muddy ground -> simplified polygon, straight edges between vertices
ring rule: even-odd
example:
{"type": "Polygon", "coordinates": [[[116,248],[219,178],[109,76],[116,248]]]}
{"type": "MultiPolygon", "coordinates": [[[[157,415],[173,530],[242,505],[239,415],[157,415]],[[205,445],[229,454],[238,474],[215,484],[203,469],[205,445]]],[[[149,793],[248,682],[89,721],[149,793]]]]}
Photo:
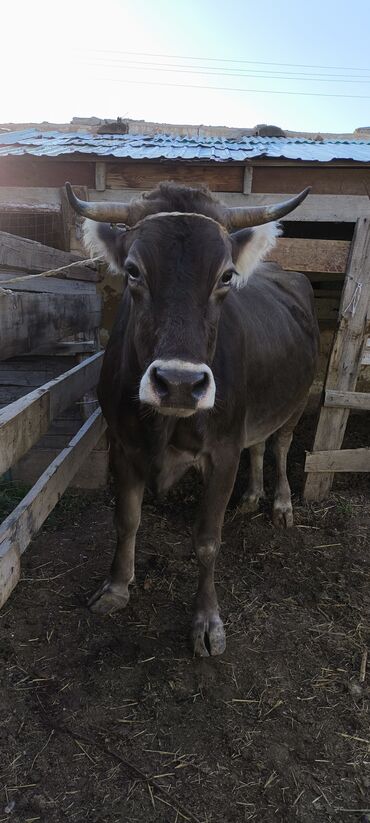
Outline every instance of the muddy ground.
{"type": "MultiPolygon", "coordinates": [[[[186,820],[211,823],[243,822],[358,823],[370,820],[370,664],[365,668],[365,649],[369,646],[370,598],[370,475],[340,476],[329,502],[311,507],[300,503],[305,448],[311,445],[312,429],[307,421],[299,428],[289,464],[296,504],[294,529],[277,532],[270,522],[273,464],[267,459],[267,500],[258,516],[246,517],[238,512],[237,501],[246,484],[247,457],[243,461],[226,520],[223,545],[218,564],[217,586],[228,638],[227,652],[221,658],[193,660],[187,640],[197,576],[196,564],[190,553],[190,529],[199,492],[198,480],[190,476],[161,503],[147,496],[138,546],[137,577],[127,610],[104,619],[89,614],[85,600],[107,571],[114,546],[111,493],[67,495],[24,556],[22,581],[0,614],[0,790],[0,823],[62,822],[85,823],[174,823],[186,820]]],[[[347,445],[370,445],[369,419],[352,418],[347,445]]]]}

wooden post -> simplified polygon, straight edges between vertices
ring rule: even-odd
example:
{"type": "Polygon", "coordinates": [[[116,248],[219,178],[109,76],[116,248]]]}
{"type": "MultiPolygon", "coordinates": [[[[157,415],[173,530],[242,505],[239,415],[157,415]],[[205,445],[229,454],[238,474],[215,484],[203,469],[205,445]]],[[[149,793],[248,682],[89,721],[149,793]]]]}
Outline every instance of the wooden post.
{"type": "MultiPolygon", "coordinates": [[[[360,218],[356,225],[339,314],[340,320],[339,328],[335,336],[328,366],[325,387],[328,392],[339,392],[346,393],[354,391],[361,362],[367,326],[367,320],[370,302],[370,218],[360,218]]],[[[349,414],[348,406],[334,406],[324,406],[321,410],[312,453],[306,459],[306,469],[313,468],[319,464],[313,458],[316,452],[333,452],[341,448],[349,414]]],[[[321,466],[320,472],[313,470],[308,473],[305,485],[304,494],[305,499],[311,501],[320,501],[329,495],[334,476],[333,470],[323,471],[321,466]]],[[[352,471],[349,463],[348,470],[352,471]]]]}
{"type": "Polygon", "coordinates": [[[246,194],[250,194],[252,191],[253,166],[245,166],[244,168],[243,189],[243,193],[246,194]]]}
{"type": "Polygon", "coordinates": [[[95,187],[97,191],[105,191],[106,187],[106,166],[105,162],[98,161],[95,165],[95,187]]]}

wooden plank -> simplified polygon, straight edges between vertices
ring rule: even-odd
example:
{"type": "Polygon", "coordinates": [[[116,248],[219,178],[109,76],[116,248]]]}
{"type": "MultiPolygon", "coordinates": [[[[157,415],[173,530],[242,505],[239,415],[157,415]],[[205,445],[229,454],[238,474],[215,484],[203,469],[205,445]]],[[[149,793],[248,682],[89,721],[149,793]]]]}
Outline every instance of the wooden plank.
{"type": "Polygon", "coordinates": [[[47,357],[60,356],[69,356],[84,353],[92,353],[96,351],[96,344],[95,340],[91,339],[90,340],[73,342],[65,341],[58,342],[53,345],[45,344],[31,352],[24,355],[27,356],[33,356],[37,354],[43,355],[47,357]]]}
{"type": "Polygon", "coordinates": [[[365,345],[362,352],[361,361],[361,365],[370,365],[370,337],[365,341],[365,345]]]}
{"type": "Polygon", "coordinates": [[[212,191],[232,191],[243,192],[244,167],[240,166],[224,164],[211,164],[205,165],[175,161],[173,162],[125,162],[107,163],[106,180],[106,189],[120,189],[124,188],[143,189],[152,189],[162,181],[171,180],[189,185],[195,185],[200,184],[208,186],[212,191]]]}
{"type": "Polygon", "coordinates": [[[14,291],[71,295],[76,294],[96,294],[96,285],[88,281],[82,281],[77,279],[56,277],[55,276],[26,279],[24,272],[17,271],[6,271],[0,270],[0,287],[14,291]],[[6,285],[7,280],[15,280],[16,282],[6,285]]]}
{"type": "MultiPolygon", "coordinates": [[[[329,390],[348,392],[355,390],[363,346],[370,296],[370,219],[362,218],[357,221],[342,298],[340,326],[334,339],[328,366],[325,388],[329,390]],[[361,298],[355,304],[354,300],[360,289],[361,298]]],[[[325,408],[321,410],[313,448],[314,454],[325,449],[334,451],[341,448],[349,413],[349,408],[325,408]]],[[[306,464],[312,466],[306,479],[304,493],[305,499],[319,501],[328,496],[333,480],[333,470],[318,474],[312,468],[313,462],[306,464]]]]}
{"type": "MultiPolygon", "coordinates": [[[[334,222],[355,223],[359,217],[370,216],[370,201],[367,195],[346,196],[338,195],[308,195],[304,202],[291,213],[284,218],[284,222],[294,222],[298,221],[311,222],[334,222]]],[[[284,189],[279,193],[258,193],[244,194],[219,190],[217,196],[226,204],[230,206],[243,206],[247,205],[258,206],[281,201],[292,195],[284,189]]],[[[89,189],[89,200],[108,201],[116,200],[129,201],[138,197],[142,194],[142,190],[129,187],[114,189],[108,189],[104,192],[100,192],[95,189],[89,189]]]]}
{"type": "Polygon", "coordinates": [[[0,608],[4,603],[17,583],[20,575],[20,557],[44,522],[58,501],[77,471],[106,429],[106,424],[100,410],[97,410],[81,428],[65,449],[64,449],[45,471],[30,491],[3,523],[0,529],[0,608]]]}
{"type": "Polygon", "coordinates": [[[104,191],[106,187],[106,162],[96,162],[95,167],[95,188],[99,191],[104,191]]]}
{"type": "Polygon", "coordinates": [[[70,181],[72,185],[80,185],[92,187],[95,185],[95,163],[92,157],[82,160],[80,154],[75,161],[69,154],[67,159],[56,159],[27,156],[9,157],[0,157],[0,186],[11,187],[59,187],[64,186],[66,180],[70,181]]]}
{"type": "MultiPolygon", "coordinates": [[[[65,248],[79,256],[82,254],[85,256],[85,250],[82,243],[82,224],[83,220],[71,207],[66,194],[64,185],[60,190],[61,203],[62,207],[62,221],[63,227],[65,248]]],[[[74,186],[74,192],[76,196],[83,200],[88,200],[88,189],[84,186],[74,186]]]]}
{"type": "Polygon", "coordinates": [[[252,186],[253,170],[252,166],[246,166],[244,167],[243,190],[243,194],[245,195],[249,195],[250,194],[252,190],[252,186]]]}
{"type": "Polygon", "coordinates": [[[308,272],[327,272],[340,274],[345,273],[351,245],[350,241],[292,238],[279,238],[275,246],[268,254],[266,259],[276,263],[286,270],[308,272]]]}
{"type": "Polygon", "coordinates": [[[313,194],[363,195],[367,195],[370,189],[370,166],[362,163],[357,166],[336,168],[325,163],[318,165],[304,165],[300,163],[290,167],[283,164],[276,166],[270,165],[264,161],[264,165],[254,164],[253,173],[253,192],[265,193],[266,191],[275,192],[285,191],[291,193],[298,192],[307,186],[311,186],[313,194]]]}
{"type": "Polygon", "coordinates": [[[99,352],[63,374],[31,392],[6,407],[0,413],[0,476],[9,468],[45,434],[56,415],[67,408],[89,390],[97,385],[103,356],[103,352],[99,352]]]}
{"type": "Polygon", "coordinates": [[[0,294],[0,359],[6,359],[27,352],[33,351],[42,346],[47,344],[51,346],[64,337],[73,333],[94,329],[100,326],[101,312],[101,297],[97,295],[61,295],[12,292],[8,293],[3,290],[0,294]]]}
{"type": "Polygon", "coordinates": [[[325,390],[325,400],[324,404],[326,407],[345,408],[351,409],[370,410],[370,392],[347,392],[331,390],[325,390]]]}
{"type": "Polygon", "coordinates": [[[336,323],[338,317],[339,303],[340,302],[338,297],[328,298],[323,298],[315,297],[315,305],[317,317],[320,323],[325,322],[336,323]]]}
{"type": "Polygon", "coordinates": [[[328,450],[307,453],[305,465],[305,471],[318,473],[339,472],[370,472],[370,448],[356,448],[358,449],[328,450]]]}
{"type": "MultiPolygon", "coordinates": [[[[106,488],[108,480],[108,452],[103,437],[97,443],[77,472],[69,485],[74,488],[87,489],[106,488]]],[[[61,448],[50,442],[50,446],[36,447],[32,448],[12,469],[12,477],[14,481],[32,485],[58,455],[61,448]]],[[[63,446],[71,439],[71,435],[65,439],[63,446]]],[[[78,424],[81,425],[81,419],[78,424]]]]}
{"type": "MultiPolygon", "coordinates": [[[[41,243],[14,235],[6,232],[0,232],[0,267],[10,269],[18,269],[32,273],[37,273],[57,268],[77,262],[80,258],[76,255],[46,246],[41,243]]],[[[74,278],[79,270],[79,266],[71,270],[74,278]]],[[[81,264],[81,271],[86,268],[81,264]]]]}
{"type": "Polygon", "coordinates": [[[35,211],[49,213],[60,213],[61,207],[60,189],[47,187],[4,186],[0,186],[0,212],[4,211],[9,212],[35,211]]]}

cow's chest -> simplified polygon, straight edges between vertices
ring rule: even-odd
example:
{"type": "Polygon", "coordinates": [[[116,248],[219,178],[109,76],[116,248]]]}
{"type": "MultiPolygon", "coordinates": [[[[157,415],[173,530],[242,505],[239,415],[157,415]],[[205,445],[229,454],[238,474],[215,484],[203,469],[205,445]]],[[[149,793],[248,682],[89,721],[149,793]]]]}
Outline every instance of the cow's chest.
{"type": "Polygon", "coordinates": [[[202,470],[204,462],[204,439],[201,432],[195,427],[180,423],[175,428],[154,459],[151,463],[149,484],[157,494],[165,492],[185,474],[192,467],[202,470]]]}

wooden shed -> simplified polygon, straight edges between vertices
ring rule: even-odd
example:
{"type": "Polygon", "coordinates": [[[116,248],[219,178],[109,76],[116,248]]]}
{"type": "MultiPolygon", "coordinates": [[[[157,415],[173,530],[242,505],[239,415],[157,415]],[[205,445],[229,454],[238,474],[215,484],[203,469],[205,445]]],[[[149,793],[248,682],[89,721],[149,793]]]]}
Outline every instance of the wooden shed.
{"type": "MultiPolygon", "coordinates": [[[[68,179],[82,198],[93,200],[128,199],[164,180],[173,180],[191,185],[205,184],[229,204],[260,204],[311,186],[312,192],[304,203],[284,221],[284,236],[270,257],[286,268],[305,271],[313,283],[322,334],[322,360],[316,386],[320,390],[337,318],[343,283],[356,221],[370,215],[370,142],[362,140],[318,139],[293,137],[213,136],[183,136],[174,133],[132,134],[106,134],[29,130],[0,134],[0,240],[0,283],[9,279],[9,275],[55,268],[71,253],[82,253],[80,223],[69,207],[63,185],[68,179]]],[[[100,342],[105,345],[116,309],[121,286],[120,279],[82,266],[67,277],[22,281],[16,287],[17,299],[31,303],[36,300],[55,305],[51,321],[52,335],[39,323],[31,342],[28,329],[19,338],[18,347],[10,346],[6,323],[0,333],[0,408],[53,378],[98,348],[97,330],[100,326],[100,342]],[[75,321],[63,324],[57,320],[65,312],[74,313],[75,321]],[[99,305],[103,297],[102,318],[99,305]]],[[[55,420],[42,441],[12,470],[12,477],[32,482],[75,432],[84,406],[81,401],[55,420]]],[[[94,471],[81,472],[78,481],[81,485],[105,483],[107,456],[103,446],[93,454],[94,471]]],[[[364,364],[360,377],[365,388],[369,386],[368,368],[364,364]]]]}

